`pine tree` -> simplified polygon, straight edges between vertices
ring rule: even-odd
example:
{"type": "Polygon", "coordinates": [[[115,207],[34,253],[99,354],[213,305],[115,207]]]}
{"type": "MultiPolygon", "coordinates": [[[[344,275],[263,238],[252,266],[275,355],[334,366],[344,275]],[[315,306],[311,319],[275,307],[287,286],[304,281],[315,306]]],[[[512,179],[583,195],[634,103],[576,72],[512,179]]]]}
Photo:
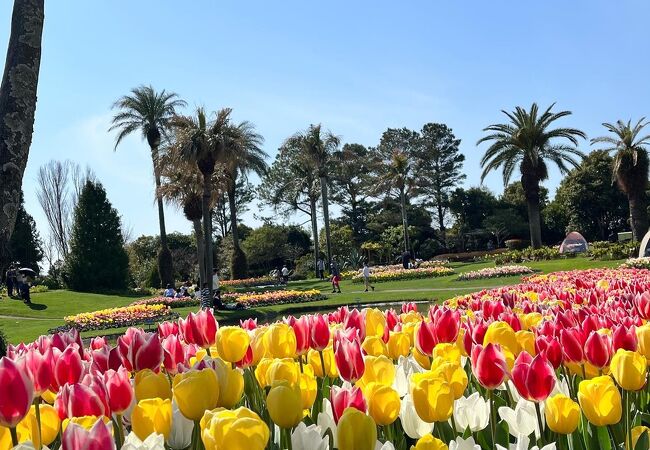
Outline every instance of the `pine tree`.
{"type": "Polygon", "coordinates": [[[29,267],[37,271],[39,270],[38,263],[42,260],[44,255],[41,240],[33,217],[27,213],[24,207],[24,199],[21,192],[20,198],[20,202],[13,234],[9,244],[11,261],[20,261],[21,267],[29,267]]]}
{"type": "Polygon", "coordinates": [[[74,214],[74,220],[70,245],[70,251],[65,263],[65,274],[64,278],[69,288],[79,291],[97,291],[122,289],[126,287],[128,276],[128,257],[124,247],[124,241],[121,230],[120,217],[107,198],[106,192],[101,184],[88,180],[82,190],[74,214]]]}

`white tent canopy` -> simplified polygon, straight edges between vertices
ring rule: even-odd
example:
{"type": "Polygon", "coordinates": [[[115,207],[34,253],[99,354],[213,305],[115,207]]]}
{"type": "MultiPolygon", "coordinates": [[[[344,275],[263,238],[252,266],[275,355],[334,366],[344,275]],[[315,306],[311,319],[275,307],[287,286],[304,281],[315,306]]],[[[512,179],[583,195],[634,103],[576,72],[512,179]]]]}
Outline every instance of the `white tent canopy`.
{"type": "Polygon", "coordinates": [[[561,254],[570,253],[585,253],[588,249],[588,244],[585,238],[578,232],[573,231],[573,232],[568,233],[566,237],[562,243],[559,250],[561,254]]]}
{"type": "Polygon", "coordinates": [[[650,229],[645,235],[642,240],[639,249],[639,257],[646,257],[650,256],[650,249],[648,244],[650,243],[650,229]]]}

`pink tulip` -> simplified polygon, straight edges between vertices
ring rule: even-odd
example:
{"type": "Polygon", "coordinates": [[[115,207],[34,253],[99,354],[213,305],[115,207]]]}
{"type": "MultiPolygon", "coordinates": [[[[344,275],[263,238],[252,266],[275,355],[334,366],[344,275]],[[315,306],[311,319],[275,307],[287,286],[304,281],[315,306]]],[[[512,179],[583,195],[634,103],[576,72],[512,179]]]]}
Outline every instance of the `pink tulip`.
{"type": "Polygon", "coordinates": [[[240,324],[241,328],[251,331],[257,328],[257,318],[253,319],[249,318],[245,320],[240,320],[240,324]]]}
{"type": "Polygon", "coordinates": [[[52,350],[48,348],[43,356],[37,349],[33,348],[28,351],[20,360],[19,365],[23,371],[25,371],[33,384],[34,390],[34,398],[38,397],[50,388],[54,374],[53,369],[54,363],[52,350]]]}
{"type": "Polygon", "coordinates": [[[460,312],[446,308],[435,317],[434,325],[436,340],[439,343],[450,343],[455,342],[458,336],[461,321],[460,318],[460,312]]]}
{"type": "Polygon", "coordinates": [[[310,344],[310,316],[304,315],[297,319],[291,315],[284,321],[293,328],[296,337],[297,347],[297,355],[304,355],[309,350],[310,344]]]}
{"type": "Polygon", "coordinates": [[[527,352],[523,351],[518,357],[513,368],[511,376],[514,385],[521,396],[530,401],[540,402],[545,400],[553,390],[556,380],[553,368],[546,358],[543,353],[532,358],[527,352]]]}
{"type": "Polygon", "coordinates": [[[585,357],[587,361],[596,367],[602,368],[608,365],[613,354],[613,349],[610,336],[601,334],[593,330],[585,342],[584,351],[585,357]]]}
{"type": "Polygon", "coordinates": [[[584,360],[584,336],[578,328],[571,328],[560,331],[560,343],[562,347],[564,358],[567,362],[582,363],[584,360]]]}
{"type": "Polygon", "coordinates": [[[66,418],[88,416],[104,416],[106,412],[105,405],[103,401],[92,388],[80,383],[75,384],[67,384],[61,387],[54,404],[61,420],[66,418]]]}
{"type": "Polygon", "coordinates": [[[186,359],[185,356],[185,351],[182,342],[177,336],[172,334],[166,337],[162,340],[163,356],[163,365],[169,374],[174,375],[177,373],[177,368],[178,364],[184,363],[186,359]]]}
{"type": "Polygon", "coordinates": [[[78,331],[74,328],[73,328],[66,332],[60,332],[53,335],[51,341],[51,346],[58,348],[62,352],[71,344],[76,344],[81,357],[83,354],[83,344],[80,336],[78,331]]]}
{"type": "Polygon", "coordinates": [[[139,371],[145,369],[149,369],[157,372],[163,361],[163,351],[158,333],[146,333],[142,329],[134,328],[129,328],[124,335],[118,338],[118,346],[123,364],[129,371],[139,371]]]}
{"type": "Polygon", "coordinates": [[[437,344],[436,329],[436,325],[432,322],[426,320],[422,320],[417,328],[415,336],[415,345],[418,350],[425,355],[432,356],[434,348],[437,344]]]}
{"type": "Polygon", "coordinates": [[[24,355],[28,352],[30,348],[26,344],[21,342],[21,343],[17,345],[9,344],[7,347],[6,356],[13,360],[15,360],[24,355]]]}
{"type": "Polygon", "coordinates": [[[179,335],[179,326],[177,322],[163,322],[158,324],[158,333],[161,339],[171,335],[179,335]]]}
{"type": "Polygon", "coordinates": [[[505,359],[499,345],[489,343],[484,347],[479,344],[474,345],[471,355],[471,361],[472,371],[475,377],[483,387],[492,390],[496,388],[502,384],[506,377],[508,370],[505,359]]]}
{"type": "Polygon", "coordinates": [[[195,344],[203,348],[207,348],[215,344],[218,325],[216,320],[213,315],[211,310],[203,310],[195,314],[191,313],[184,319],[179,319],[179,327],[186,342],[195,344]]]}
{"type": "Polygon", "coordinates": [[[66,347],[62,353],[59,354],[58,347],[53,347],[55,348],[53,356],[54,362],[54,366],[52,382],[52,389],[55,391],[65,384],[71,384],[78,383],[83,376],[84,368],[79,350],[78,344],[72,343],[66,347]]]}
{"type": "Polygon", "coordinates": [[[338,332],[335,337],[334,342],[334,351],[335,361],[341,378],[352,383],[354,383],[361,378],[365,370],[365,364],[359,340],[355,339],[351,340],[342,332],[338,332]]]}
{"type": "Polygon", "coordinates": [[[109,368],[110,347],[107,344],[106,346],[93,350],[89,352],[91,361],[91,366],[92,370],[102,373],[105,373],[109,368]]]}
{"type": "Polygon", "coordinates": [[[22,371],[18,364],[6,357],[0,358],[0,425],[6,427],[14,428],[28,413],[34,397],[34,388],[32,382],[24,371],[22,371]]]}
{"type": "Polygon", "coordinates": [[[407,302],[402,304],[401,308],[401,312],[404,313],[412,312],[416,312],[418,311],[417,306],[417,304],[413,302],[407,302]]]}
{"type": "Polygon", "coordinates": [[[646,291],[641,294],[637,294],[634,299],[635,304],[639,315],[642,318],[646,320],[650,319],[650,292],[646,291]]]}
{"type": "Polygon", "coordinates": [[[345,388],[336,386],[332,386],[330,394],[330,398],[334,419],[337,424],[346,408],[351,407],[357,409],[366,414],[367,405],[361,389],[357,387],[353,387],[345,388]]]}
{"type": "Polygon", "coordinates": [[[359,338],[363,341],[365,338],[365,317],[358,309],[354,308],[349,313],[346,318],[344,322],[344,329],[352,328],[358,330],[359,338]]]}
{"type": "Polygon", "coordinates": [[[121,414],[129,408],[134,398],[134,392],[130,380],[129,372],[122,366],[118,371],[108,370],[104,375],[104,381],[108,395],[109,406],[111,411],[117,414],[121,414]]]}
{"type": "Polygon", "coordinates": [[[103,337],[95,337],[91,339],[90,344],[90,349],[95,350],[97,350],[107,346],[108,344],[107,340],[103,337]]]}
{"type": "Polygon", "coordinates": [[[116,450],[116,445],[109,428],[102,419],[98,419],[94,426],[89,430],[84,429],[83,426],[73,423],[69,423],[62,435],[62,450],[116,450]]]}
{"type": "Polygon", "coordinates": [[[395,331],[396,328],[399,323],[399,317],[394,309],[393,310],[392,308],[387,310],[385,314],[386,318],[387,328],[388,331],[395,331]]]}
{"type": "Polygon", "coordinates": [[[559,341],[555,338],[550,336],[538,336],[535,341],[535,350],[537,354],[544,353],[551,364],[555,369],[559,368],[563,361],[563,355],[562,348],[559,341]]]}
{"type": "Polygon", "coordinates": [[[324,350],[329,344],[330,336],[330,331],[328,323],[324,316],[319,314],[312,316],[311,330],[310,333],[310,344],[311,348],[315,350],[320,351],[324,350]]]}
{"type": "Polygon", "coordinates": [[[615,353],[617,349],[622,349],[630,351],[636,351],[638,344],[638,340],[634,326],[626,327],[623,325],[618,325],[614,330],[612,336],[613,352],[615,353]]]}

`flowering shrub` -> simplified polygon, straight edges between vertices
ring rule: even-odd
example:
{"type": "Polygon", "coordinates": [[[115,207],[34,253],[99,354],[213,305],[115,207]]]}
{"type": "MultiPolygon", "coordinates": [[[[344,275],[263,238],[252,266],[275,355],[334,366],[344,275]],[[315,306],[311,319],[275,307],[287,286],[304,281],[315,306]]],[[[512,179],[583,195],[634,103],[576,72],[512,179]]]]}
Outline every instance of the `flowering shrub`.
{"type": "Polygon", "coordinates": [[[132,306],[137,305],[157,305],[155,304],[165,305],[171,308],[178,308],[196,306],[200,305],[200,299],[196,297],[182,297],[178,298],[162,297],[153,297],[155,298],[142,299],[131,303],[132,306]]]}
{"type": "Polygon", "coordinates": [[[224,298],[224,302],[230,300],[243,305],[249,307],[289,303],[300,303],[326,299],[319,290],[314,289],[305,291],[293,290],[279,290],[260,293],[232,294],[224,298]]]}
{"type": "MultiPolygon", "coordinates": [[[[341,308],[330,313],[291,317],[264,326],[249,318],[236,326],[219,326],[211,311],[202,311],[175,322],[160,323],[156,334],[131,327],[113,344],[101,337],[83,345],[77,330],[40,337],[33,342],[10,347],[0,362],[0,436],[6,448],[33,440],[50,448],[126,450],[139,449],[309,449],[330,450],[513,449],[649,449],[647,407],[650,396],[647,385],[650,346],[650,271],[643,269],[598,269],[527,276],[520,284],[459,296],[420,312],[413,303],[402,304],[401,311],[341,308]]],[[[140,309],[163,306],[137,305],[140,309]]]]}
{"type": "MultiPolygon", "coordinates": [[[[450,262],[447,260],[442,259],[440,260],[433,260],[427,261],[417,260],[414,262],[415,266],[414,268],[433,268],[445,266],[450,262]]],[[[374,266],[370,268],[374,274],[385,272],[389,272],[404,269],[402,264],[395,264],[391,265],[374,266]]],[[[345,280],[346,279],[353,279],[357,275],[361,274],[362,268],[357,270],[352,270],[346,271],[341,273],[341,278],[345,280]]]]}
{"type": "Polygon", "coordinates": [[[97,330],[112,328],[126,327],[153,321],[163,321],[179,316],[172,312],[169,306],[161,304],[141,304],[123,307],[106,309],[69,316],[64,317],[65,324],[80,331],[97,330]]]}
{"type": "Polygon", "coordinates": [[[263,286],[267,286],[275,284],[276,280],[268,276],[263,277],[249,278],[245,279],[233,280],[224,280],[220,281],[220,286],[227,287],[237,288],[254,287],[263,286]]]}
{"type": "Polygon", "coordinates": [[[646,269],[650,269],[650,257],[641,257],[637,258],[631,258],[626,260],[626,262],[620,265],[619,268],[629,268],[646,269]]]}
{"type": "MultiPolygon", "coordinates": [[[[399,268],[390,270],[376,271],[372,267],[371,271],[370,280],[374,282],[394,281],[437,277],[450,275],[454,273],[454,269],[443,266],[437,266],[425,268],[404,269],[401,265],[399,268]]],[[[359,283],[363,282],[363,275],[360,272],[352,277],[352,283],[359,283]]]]}
{"type": "Polygon", "coordinates": [[[511,276],[529,274],[534,272],[530,267],[518,265],[510,265],[508,266],[500,266],[492,268],[484,268],[479,270],[461,273],[458,277],[458,280],[464,281],[511,276]]]}

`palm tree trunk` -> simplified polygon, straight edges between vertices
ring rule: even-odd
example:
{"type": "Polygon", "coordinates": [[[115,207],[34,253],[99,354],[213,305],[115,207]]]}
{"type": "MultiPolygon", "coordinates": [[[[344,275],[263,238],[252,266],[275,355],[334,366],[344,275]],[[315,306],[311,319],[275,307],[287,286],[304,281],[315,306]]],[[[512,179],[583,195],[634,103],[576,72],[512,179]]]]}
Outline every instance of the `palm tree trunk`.
{"type": "Polygon", "coordinates": [[[202,205],[203,225],[204,255],[206,279],[203,281],[207,283],[211,296],[213,289],[212,281],[213,259],[213,253],[211,223],[212,224],[210,202],[212,190],[212,180],[211,182],[212,173],[203,173],[203,184],[202,205]]]}
{"type": "Polygon", "coordinates": [[[404,244],[404,252],[410,252],[410,241],[408,229],[408,221],[406,209],[406,197],[405,193],[402,188],[400,191],[400,207],[401,211],[403,228],[404,244]]]}
{"type": "Polygon", "coordinates": [[[531,244],[534,249],[542,248],[541,229],[541,218],[540,211],[539,198],[537,198],[537,201],[531,200],[527,200],[528,216],[530,232],[531,244]]]}
{"type": "Polygon", "coordinates": [[[201,219],[192,221],[194,230],[195,238],[197,246],[197,256],[199,267],[199,289],[207,278],[206,277],[205,265],[204,244],[203,232],[201,223],[201,219]]]}
{"type": "Polygon", "coordinates": [[[231,279],[242,279],[247,277],[247,262],[245,253],[241,249],[239,241],[236,204],[236,192],[235,183],[234,179],[228,189],[228,198],[230,214],[231,230],[230,229],[233,245],[233,253],[231,263],[231,279]]]}
{"type": "Polygon", "coordinates": [[[316,199],[310,196],[310,214],[312,230],[314,245],[314,269],[317,274],[318,271],[319,249],[318,227],[317,222],[317,216],[316,199]]]}
{"type": "MultiPolygon", "coordinates": [[[[154,160],[154,173],[159,224],[160,234],[160,250],[158,256],[158,267],[161,284],[163,287],[174,282],[173,267],[173,262],[171,253],[168,246],[168,242],[166,232],[164,212],[164,206],[162,197],[159,193],[161,185],[161,180],[155,159],[154,160]]],[[[152,156],[157,157],[157,149],[152,149],[152,156]]]]}
{"type": "Polygon", "coordinates": [[[326,246],[328,262],[328,268],[332,261],[331,246],[330,226],[329,217],[328,198],[328,194],[327,181],[326,177],[320,177],[321,191],[322,200],[323,206],[324,224],[326,239],[326,246]]]}
{"type": "Polygon", "coordinates": [[[27,162],[32,139],[41,56],[41,46],[44,16],[44,0],[14,0],[11,28],[4,72],[0,89],[0,259],[0,269],[7,266],[9,255],[9,243],[14,227],[19,207],[23,175],[27,162]]]}
{"type": "Polygon", "coordinates": [[[644,192],[639,192],[628,196],[630,215],[630,222],[634,240],[641,241],[647,232],[648,230],[648,224],[647,201],[644,192]]]}

